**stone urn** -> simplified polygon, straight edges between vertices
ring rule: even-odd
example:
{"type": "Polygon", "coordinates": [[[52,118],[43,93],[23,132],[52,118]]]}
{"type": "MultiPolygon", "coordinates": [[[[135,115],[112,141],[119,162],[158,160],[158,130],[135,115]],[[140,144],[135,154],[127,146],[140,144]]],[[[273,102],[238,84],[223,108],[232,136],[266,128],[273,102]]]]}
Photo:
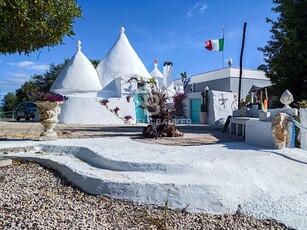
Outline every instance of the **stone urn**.
{"type": "Polygon", "coordinates": [[[39,140],[47,140],[45,141],[53,140],[57,140],[57,133],[53,130],[56,124],[59,122],[57,118],[61,111],[60,105],[64,103],[61,101],[38,101],[34,103],[37,105],[37,113],[39,114],[40,118],[39,123],[43,126],[44,130],[40,135],[39,140]]]}

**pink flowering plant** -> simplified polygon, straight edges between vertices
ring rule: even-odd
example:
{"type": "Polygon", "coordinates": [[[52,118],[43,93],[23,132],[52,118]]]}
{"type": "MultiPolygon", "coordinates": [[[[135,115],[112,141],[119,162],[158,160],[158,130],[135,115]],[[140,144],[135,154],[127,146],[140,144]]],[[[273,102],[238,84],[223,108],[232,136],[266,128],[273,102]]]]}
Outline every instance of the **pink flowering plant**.
{"type": "Polygon", "coordinates": [[[107,99],[103,99],[101,102],[101,104],[106,106],[109,102],[109,100],[107,99]]]}
{"type": "Polygon", "coordinates": [[[126,119],[128,121],[133,118],[131,117],[133,116],[127,115],[123,118],[126,119]]]}
{"type": "Polygon", "coordinates": [[[40,101],[60,102],[68,100],[68,97],[52,92],[45,92],[39,91],[41,92],[34,93],[30,93],[28,96],[30,100],[35,102],[40,101]]]}
{"type": "Polygon", "coordinates": [[[185,93],[177,93],[177,94],[173,96],[174,107],[175,111],[175,115],[178,116],[182,116],[186,115],[184,113],[185,103],[184,105],[183,101],[187,96],[188,95],[184,92],[185,93]]]}
{"type": "Polygon", "coordinates": [[[118,113],[119,109],[120,110],[117,106],[114,110],[115,113],[118,113]]]}

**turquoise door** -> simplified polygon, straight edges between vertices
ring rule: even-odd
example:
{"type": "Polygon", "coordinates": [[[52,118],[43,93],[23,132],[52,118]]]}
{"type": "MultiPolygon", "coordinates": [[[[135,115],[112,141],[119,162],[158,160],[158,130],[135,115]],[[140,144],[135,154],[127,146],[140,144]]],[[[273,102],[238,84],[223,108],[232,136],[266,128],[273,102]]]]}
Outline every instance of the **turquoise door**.
{"type": "Polygon", "coordinates": [[[146,110],[139,107],[140,104],[144,103],[144,94],[136,94],[134,98],[135,98],[134,103],[135,101],[136,120],[136,122],[139,123],[147,123],[147,112],[146,110]]]}
{"type": "Polygon", "coordinates": [[[191,119],[193,123],[200,123],[200,111],[201,103],[201,99],[191,99],[190,103],[191,119]]]}

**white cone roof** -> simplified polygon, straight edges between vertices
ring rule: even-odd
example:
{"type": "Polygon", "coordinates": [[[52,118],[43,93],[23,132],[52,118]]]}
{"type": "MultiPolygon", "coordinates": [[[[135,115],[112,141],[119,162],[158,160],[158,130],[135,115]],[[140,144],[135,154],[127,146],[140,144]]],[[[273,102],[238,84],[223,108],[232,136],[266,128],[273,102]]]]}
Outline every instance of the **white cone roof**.
{"type": "Polygon", "coordinates": [[[163,74],[159,71],[158,67],[158,63],[154,63],[154,68],[151,72],[150,75],[155,78],[163,78],[163,74]]]}
{"type": "Polygon", "coordinates": [[[50,90],[51,91],[65,95],[71,94],[86,93],[98,92],[102,89],[97,72],[90,61],[88,59],[81,51],[81,43],[82,42],[78,41],[78,49],[76,53],[69,61],[62,71],[58,76],[56,80],[53,84],[50,90]]]}
{"type": "Polygon", "coordinates": [[[163,86],[163,74],[159,71],[158,66],[158,61],[156,60],[155,59],[154,68],[151,72],[150,75],[155,78],[156,81],[159,88],[162,88],[163,86]]]}
{"type": "Polygon", "coordinates": [[[104,87],[115,79],[119,77],[125,78],[130,77],[136,75],[143,78],[148,79],[151,77],[144,65],[132,47],[124,33],[125,29],[121,27],[119,38],[113,46],[104,57],[96,68],[99,76],[102,87],[104,87]]]}

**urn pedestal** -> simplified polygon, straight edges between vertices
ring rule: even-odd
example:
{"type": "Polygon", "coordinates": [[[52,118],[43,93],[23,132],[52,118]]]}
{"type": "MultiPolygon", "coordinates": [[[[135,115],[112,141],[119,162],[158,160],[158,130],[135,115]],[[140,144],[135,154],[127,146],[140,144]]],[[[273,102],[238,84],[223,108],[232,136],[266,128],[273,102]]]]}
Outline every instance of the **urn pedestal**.
{"type": "Polygon", "coordinates": [[[39,123],[43,126],[44,130],[40,135],[39,140],[48,141],[53,140],[57,140],[57,133],[53,130],[56,124],[59,122],[57,118],[61,111],[60,105],[64,102],[50,101],[39,101],[34,103],[37,105],[37,113],[39,114],[40,118],[39,123]]]}
{"type": "Polygon", "coordinates": [[[200,112],[200,124],[205,124],[207,121],[207,112],[200,112]]]}

